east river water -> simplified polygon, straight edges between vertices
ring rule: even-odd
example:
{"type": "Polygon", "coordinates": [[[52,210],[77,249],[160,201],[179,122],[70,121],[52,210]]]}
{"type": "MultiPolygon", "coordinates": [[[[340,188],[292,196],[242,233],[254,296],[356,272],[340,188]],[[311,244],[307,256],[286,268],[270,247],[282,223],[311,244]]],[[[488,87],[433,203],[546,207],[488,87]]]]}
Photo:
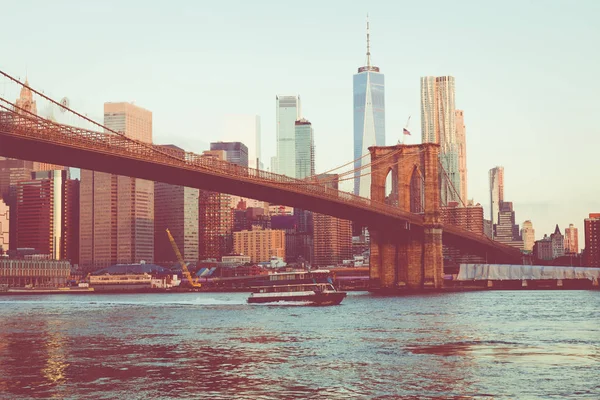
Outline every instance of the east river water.
{"type": "Polygon", "coordinates": [[[491,291],[403,297],[376,297],[364,292],[351,293],[340,306],[324,307],[246,305],[246,294],[185,293],[181,294],[0,296],[0,398],[119,399],[201,398],[212,399],[272,399],[507,398],[600,398],[600,291],[491,291]]]}

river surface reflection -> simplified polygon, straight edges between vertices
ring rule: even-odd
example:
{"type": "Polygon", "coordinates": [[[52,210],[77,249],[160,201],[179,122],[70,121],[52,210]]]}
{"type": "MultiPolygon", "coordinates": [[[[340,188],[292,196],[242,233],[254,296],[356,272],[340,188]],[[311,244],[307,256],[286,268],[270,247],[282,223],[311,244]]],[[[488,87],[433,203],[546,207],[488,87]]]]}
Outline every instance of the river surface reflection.
{"type": "Polygon", "coordinates": [[[430,398],[600,398],[600,291],[494,291],[406,297],[377,297],[364,293],[351,293],[340,306],[324,307],[246,305],[246,294],[188,293],[184,294],[11,296],[0,296],[0,398],[146,399],[157,398],[265,399],[430,398]]]}

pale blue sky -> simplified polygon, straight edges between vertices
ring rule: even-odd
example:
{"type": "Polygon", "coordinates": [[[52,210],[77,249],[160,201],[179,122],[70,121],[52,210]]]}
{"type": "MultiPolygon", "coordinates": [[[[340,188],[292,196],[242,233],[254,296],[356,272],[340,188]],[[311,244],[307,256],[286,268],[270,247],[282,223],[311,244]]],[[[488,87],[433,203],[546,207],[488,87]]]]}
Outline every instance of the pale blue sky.
{"type": "Polygon", "coordinates": [[[397,141],[408,115],[412,115],[410,144],[420,142],[420,106],[419,77],[427,75],[453,75],[456,79],[456,104],[466,113],[469,196],[485,206],[488,218],[489,193],[487,171],[497,165],[505,166],[505,198],[515,203],[518,223],[531,218],[538,238],[552,231],[557,222],[563,230],[571,222],[583,231],[583,220],[589,212],[600,212],[600,187],[598,183],[600,132],[597,116],[600,106],[599,1],[515,0],[499,2],[469,1],[377,1],[352,3],[347,1],[219,1],[173,1],[157,3],[145,1],[17,1],[3,5],[0,19],[4,33],[0,39],[0,68],[23,78],[26,70],[32,85],[57,98],[68,96],[74,108],[101,120],[104,101],[131,101],[154,112],[154,141],[161,143],[174,142],[196,152],[205,149],[208,142],[218,139],[223,116],[230,113],[258,114],[262,118],[263,156],[266,165],[275,151],[275,94],[300,94],[304,116],[314,123],[318,172],[352,160],[352,76],[365,61],[365,13],[370,13],[373,61],[386,77],[386,142],[391,145],[397,141]]]}

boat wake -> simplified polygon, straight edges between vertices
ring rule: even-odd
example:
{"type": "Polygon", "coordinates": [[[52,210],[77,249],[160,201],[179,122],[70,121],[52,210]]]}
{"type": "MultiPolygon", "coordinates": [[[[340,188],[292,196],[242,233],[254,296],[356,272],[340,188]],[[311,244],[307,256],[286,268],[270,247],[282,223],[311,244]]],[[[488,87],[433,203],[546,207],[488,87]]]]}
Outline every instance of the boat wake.
{"type": "Polygon", "coordinates": [[[246,301],[242,299],[218,299],[212,298],[198,297],[193,301],[185,304],[202,305],[245,305],[246,301]]]}
{"type": "Polygon", "coordinates": [[[310,301],[285,301],[281,301],[265,303],[253,303],[250,305],[255,306],[307,306],[312,304],[312,302],[310,301]]]}

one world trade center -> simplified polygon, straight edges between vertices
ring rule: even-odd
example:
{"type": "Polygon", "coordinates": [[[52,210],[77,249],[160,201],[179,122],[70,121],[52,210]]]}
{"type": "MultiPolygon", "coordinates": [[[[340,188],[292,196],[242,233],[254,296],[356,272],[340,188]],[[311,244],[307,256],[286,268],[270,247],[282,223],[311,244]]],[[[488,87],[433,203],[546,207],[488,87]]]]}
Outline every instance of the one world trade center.
{"type": "Polygon", "coordinates": [[[355,171],[354,180],[354,193],[363,197],[370,197],[371,169],[367,166],[370,162],[370,156],[362,157],[367,154],[369,146],[385,146],[385,115],[384,76],[378,67],[371,65],[369,29],[369,23],[367,19],[367,61],[366,66],[360,67],[357,74],[353,75],[354,135],[354,167],[355,171]]]}

